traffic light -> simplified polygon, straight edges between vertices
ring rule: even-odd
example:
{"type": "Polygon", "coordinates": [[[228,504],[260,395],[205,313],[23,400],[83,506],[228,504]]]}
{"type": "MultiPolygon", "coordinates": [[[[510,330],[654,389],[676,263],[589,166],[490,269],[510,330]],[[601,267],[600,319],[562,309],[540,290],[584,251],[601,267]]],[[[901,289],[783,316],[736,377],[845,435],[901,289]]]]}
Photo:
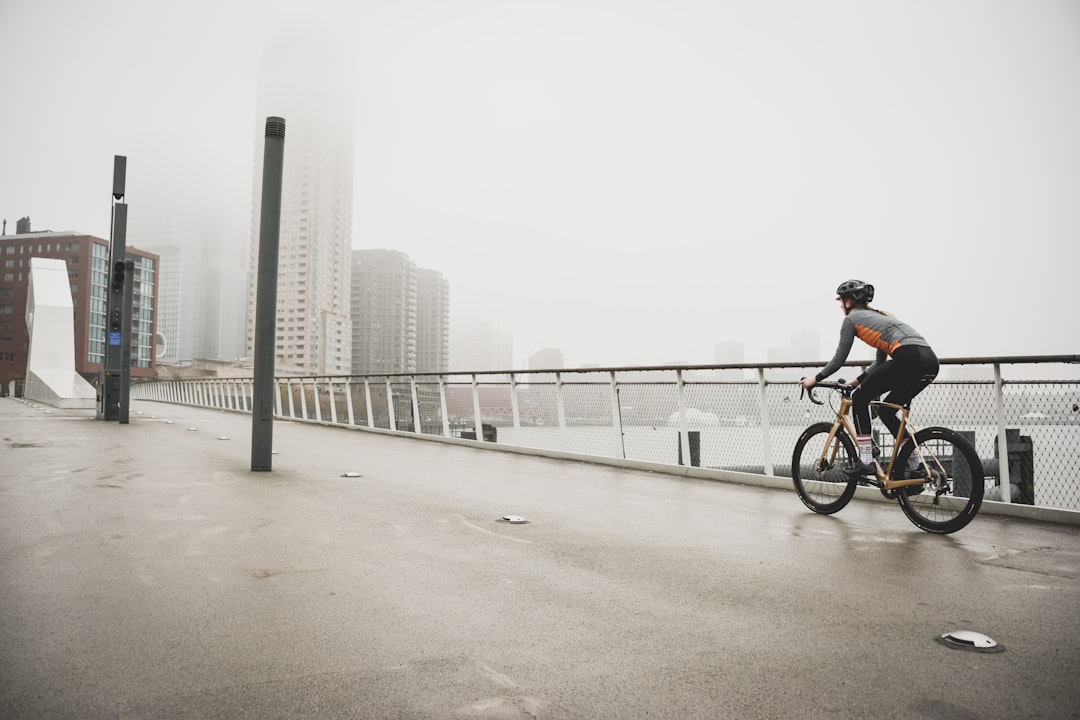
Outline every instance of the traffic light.
{"type": "Polygon", "coordinates": [[[123,290],[125,281],[125,263],[121,259],[114,264],[111,284],[113,292],[120,294],[123,290]]]}

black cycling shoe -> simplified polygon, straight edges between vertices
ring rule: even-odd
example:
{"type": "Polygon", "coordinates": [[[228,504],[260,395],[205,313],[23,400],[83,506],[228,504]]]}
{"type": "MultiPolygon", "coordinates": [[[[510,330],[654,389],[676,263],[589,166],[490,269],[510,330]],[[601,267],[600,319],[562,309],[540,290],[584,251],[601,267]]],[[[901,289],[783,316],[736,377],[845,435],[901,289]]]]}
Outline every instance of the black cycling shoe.
{"type": "Polygon", "coordinates": [[[876,476],[877,468],[873,463],[864,463],[858,460],[854,460],[845,470],[846,474],[853,476],[876,476]]]}

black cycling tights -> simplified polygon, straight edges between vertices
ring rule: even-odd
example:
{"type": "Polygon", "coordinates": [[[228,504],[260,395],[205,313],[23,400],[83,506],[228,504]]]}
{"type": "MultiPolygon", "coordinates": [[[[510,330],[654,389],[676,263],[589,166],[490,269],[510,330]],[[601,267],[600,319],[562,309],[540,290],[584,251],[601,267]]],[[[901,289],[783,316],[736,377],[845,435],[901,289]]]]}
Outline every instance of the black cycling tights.
{"type": "MultiPolygon", "coordinates": [[[[885,392],[890,392],[884,401],[904,406],[936,378],[939,368],[938,358],[929,347],[909,345],[898,348],[892,358],[870,372],[852,393],[853,411],[856,429],[859,434],[871,434],[869,402],[878,398],[885,392]]],[[[878,405],[879,417],[895,438],[900,422],[897,410],[878,405]]]]}

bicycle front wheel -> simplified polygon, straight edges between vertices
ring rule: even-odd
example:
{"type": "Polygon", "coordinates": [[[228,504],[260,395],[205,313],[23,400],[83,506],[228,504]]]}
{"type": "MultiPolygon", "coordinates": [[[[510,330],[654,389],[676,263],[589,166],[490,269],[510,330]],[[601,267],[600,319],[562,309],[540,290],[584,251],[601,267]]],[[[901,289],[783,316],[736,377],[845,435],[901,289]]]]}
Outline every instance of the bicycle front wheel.
{"type": "Polygon", "coordinates": [[[794,486],[802,502],[813,511],[822,514],[832,514],[846,506],[856,492],[857,477],[849,476],[845,471],[858,456],[855,444],[843,429],[838,429],[833,438],[828,439],[833,426],[828,423],[818,423],[807,428],[799,438],[795,445],[792,458],[792,475],[794,486]]]}
{"type": "MultiPolygon", "coordinates": [[[[976,515],[983,499],[985,478],[982,463],[975,450],[967,440],[957,433],[946,428],[930,427],[914,434],[922,456],[921,470],[926,477],[924,485],[897,489],[898,500],[905,514],[918,527],[929,532],[944,534],[955,532],[966,526],[976,515]]],[[[905,469],[914,446],[908,441],[901,449],[896,460],[896,467],[905,469]]]]}

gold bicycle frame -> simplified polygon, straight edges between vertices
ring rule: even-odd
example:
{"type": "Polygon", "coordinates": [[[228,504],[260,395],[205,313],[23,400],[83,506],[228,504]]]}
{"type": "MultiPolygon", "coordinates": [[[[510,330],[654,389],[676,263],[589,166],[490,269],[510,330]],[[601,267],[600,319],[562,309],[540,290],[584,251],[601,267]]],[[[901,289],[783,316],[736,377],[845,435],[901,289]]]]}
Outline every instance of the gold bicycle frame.
{"type": "MultiPolygon", "coordinates": [[[[915,445],[912,451],[918,453],[926,464],[926,459],[914,438],[916,430],[909,420],[909,410],[903,406],[882,401],[870,401],[870,405],[889,407],[901,411],[901,421],[889,460],[888,466],[883,470],[877,458],[873,459],[876,478],[885,490],[925,484],[926,478],[904,479],[891,479],[893,466],[906,431],[910,425],[912,430],[906,434],[915,445]]],[[[840,450],[840,444],[835,442],[838,429],[842,426],[853,441],[857,443],[857,433],[850,415],[852,401],[850,397],[842,397],[837,413],[836,419],[830,430],[826,444],[819,459],[819,467],[822,467],[821,463],[828,460],[829,466],[834,467],[840,450]]]]}

